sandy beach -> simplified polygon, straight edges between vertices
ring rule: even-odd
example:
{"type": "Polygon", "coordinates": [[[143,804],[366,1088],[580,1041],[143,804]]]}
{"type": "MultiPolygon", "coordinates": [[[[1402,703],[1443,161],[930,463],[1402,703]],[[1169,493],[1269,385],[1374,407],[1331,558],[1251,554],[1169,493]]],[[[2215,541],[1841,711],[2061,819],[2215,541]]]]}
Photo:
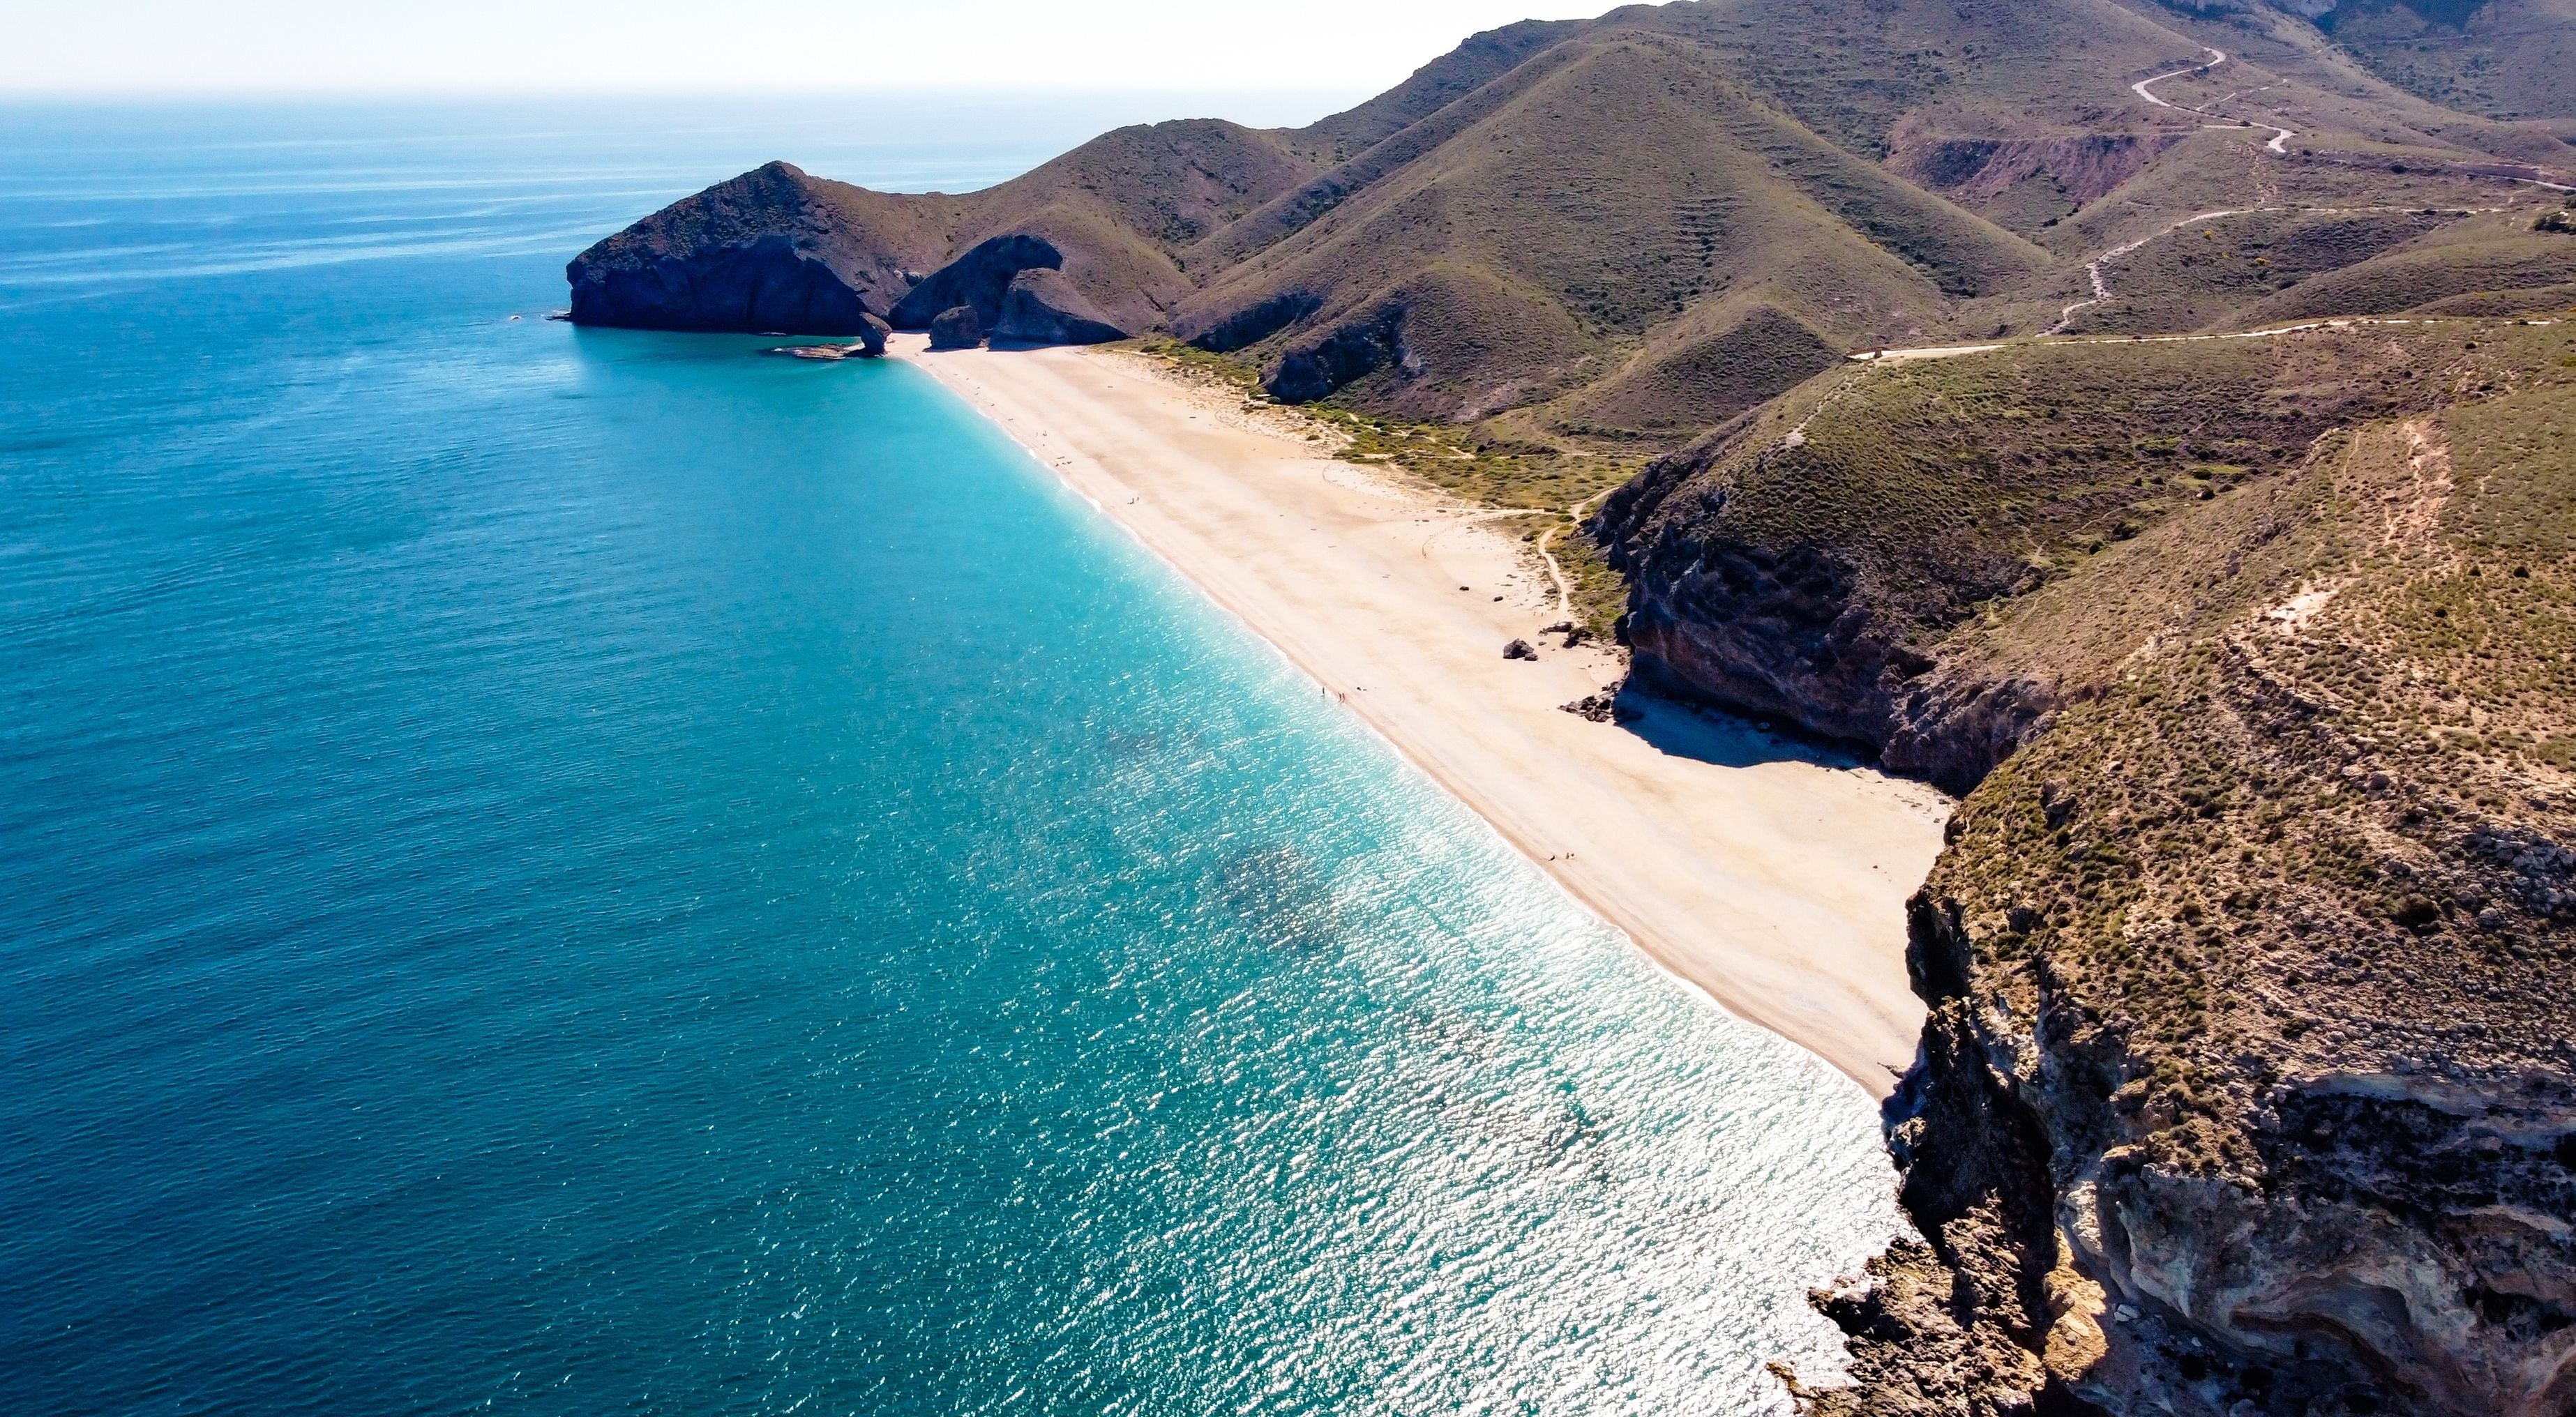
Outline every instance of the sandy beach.
{"type": "Polygon", "coordinates": [[[1617,680],[1620,662],[1601,648],[1562,649],[1539,629],[1562,618],[1549,575],[1484,512],[1330,457],[1286,414],[1244,411],[1235,397],[1173,377],[1144,355],[1072,348],[928,353],[922,336],[898,336],[892,349],[964,398],[1302,668],[1655,960],[1732,1011],[1812,1050],[1878,1096],[1912,1060],[1923,1011],[1906,984],[1902,906],[1938,854],[1948,804],[1935,790],[1836,762],[1718,716],[1655,702],[1632,724],[1591,723],[1558,707],[1617,680]],[[1504,660],[1502,646],[1519,637],[1539,647],[1536,662],[1504,660]]]}

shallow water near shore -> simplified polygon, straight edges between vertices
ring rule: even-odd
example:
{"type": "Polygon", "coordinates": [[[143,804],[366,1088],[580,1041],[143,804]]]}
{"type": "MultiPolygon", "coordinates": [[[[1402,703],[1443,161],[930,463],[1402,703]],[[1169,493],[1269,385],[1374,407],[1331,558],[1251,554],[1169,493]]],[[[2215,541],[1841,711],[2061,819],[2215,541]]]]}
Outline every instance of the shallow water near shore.
{"type": "MultiPolygon", "coordinates": [[[[1766,1360],[1828,1368],[1834,1341],[1802,1293],[1858,1266],[1898,1225],[1872,1103],[1850,1081],[1671,982],[1281,661],[916,369],[754,358],[763,340],[578,330],[543,320],[573,249],[665,200],[774,154],[750,109],[729,129],[587,131],[497,115],[339,114],[323,136],[277,114],[85,125],[56,113],[0,112],[0,636],[0,1341],[0,1411],[73,1412],[1744,1413],[1785,1410],[1766,1360]]],[[[1063,143],[849,150],[810,169],[887,185],[964,187],[1020,168],[1063,143]]]]}

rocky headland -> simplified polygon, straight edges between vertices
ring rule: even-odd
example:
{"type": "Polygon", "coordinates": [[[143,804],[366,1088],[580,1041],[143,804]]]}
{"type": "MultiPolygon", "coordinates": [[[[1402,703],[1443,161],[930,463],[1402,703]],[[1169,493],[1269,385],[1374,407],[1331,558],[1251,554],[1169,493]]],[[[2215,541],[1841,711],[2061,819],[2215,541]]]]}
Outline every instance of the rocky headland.
{"type": "Polygon", "coordinates": [[[1807,1394],[1819,1413],[2564,1414],[2576,1397],[2576,533],[2576,336],[2566,324],[2321,327],[2262,339],[2037,346],[1840,373],[1658,465],[1610,500],[1597,527],[1633,578],[1628,629],[1641,671],[1661,684],[1866,744],[1965,793],[1945,851],[1910,910],[1910,973],[1932,1010],[1920,1061],[1888,1113],[1907,1208],[1923,1234],[1817,1301],[1853,1336],[1859,1387],[1807,1394]]]}

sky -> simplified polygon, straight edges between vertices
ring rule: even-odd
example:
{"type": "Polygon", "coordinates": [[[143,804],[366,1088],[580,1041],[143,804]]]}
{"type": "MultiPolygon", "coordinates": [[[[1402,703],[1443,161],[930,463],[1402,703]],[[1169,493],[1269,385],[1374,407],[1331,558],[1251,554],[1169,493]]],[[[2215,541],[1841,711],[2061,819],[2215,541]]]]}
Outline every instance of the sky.
{"type": "Polygon", "coordinates": [[[1524,18],[1571,18],[1599,13],[1614,0],[1268,0],[771,0],[731,5],[716,0],[25,0],[0,0],[0,95],[23,98],[66,95],[375,95],[457,93],[984,91],[1126,91],[1373,94],[1477,31],[1524,18]]]}

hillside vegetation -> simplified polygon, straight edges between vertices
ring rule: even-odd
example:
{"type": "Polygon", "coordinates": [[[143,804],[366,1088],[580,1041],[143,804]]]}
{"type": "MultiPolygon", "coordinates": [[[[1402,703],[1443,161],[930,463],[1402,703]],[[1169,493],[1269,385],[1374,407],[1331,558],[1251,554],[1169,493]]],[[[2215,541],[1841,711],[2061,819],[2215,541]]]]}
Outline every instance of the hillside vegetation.
{"type": "Polygon", "coordinates": [[[2562,1242],[2576,1199],[2576,329],[2443,320],[2321,329],[2260,339],[2040,344],[1830,376],[1647,473],[1611,500],[1598,527],[1636,583],[1630,625],[1641,669],[1670,686],[1870,741],[1967,791],[1947,849],[1914,906],[1912,968],[1936,1012],[1892,1137],[1926,1244],[1897,1246],[1862,1287],[1818,1296],[1855,1337],[1859,1389],[1810,1395],[1825,1413],[2079,1411],[2209,1413],[2560,1413],[2576,1352],[2576,1260],[2562,1242]]]}

